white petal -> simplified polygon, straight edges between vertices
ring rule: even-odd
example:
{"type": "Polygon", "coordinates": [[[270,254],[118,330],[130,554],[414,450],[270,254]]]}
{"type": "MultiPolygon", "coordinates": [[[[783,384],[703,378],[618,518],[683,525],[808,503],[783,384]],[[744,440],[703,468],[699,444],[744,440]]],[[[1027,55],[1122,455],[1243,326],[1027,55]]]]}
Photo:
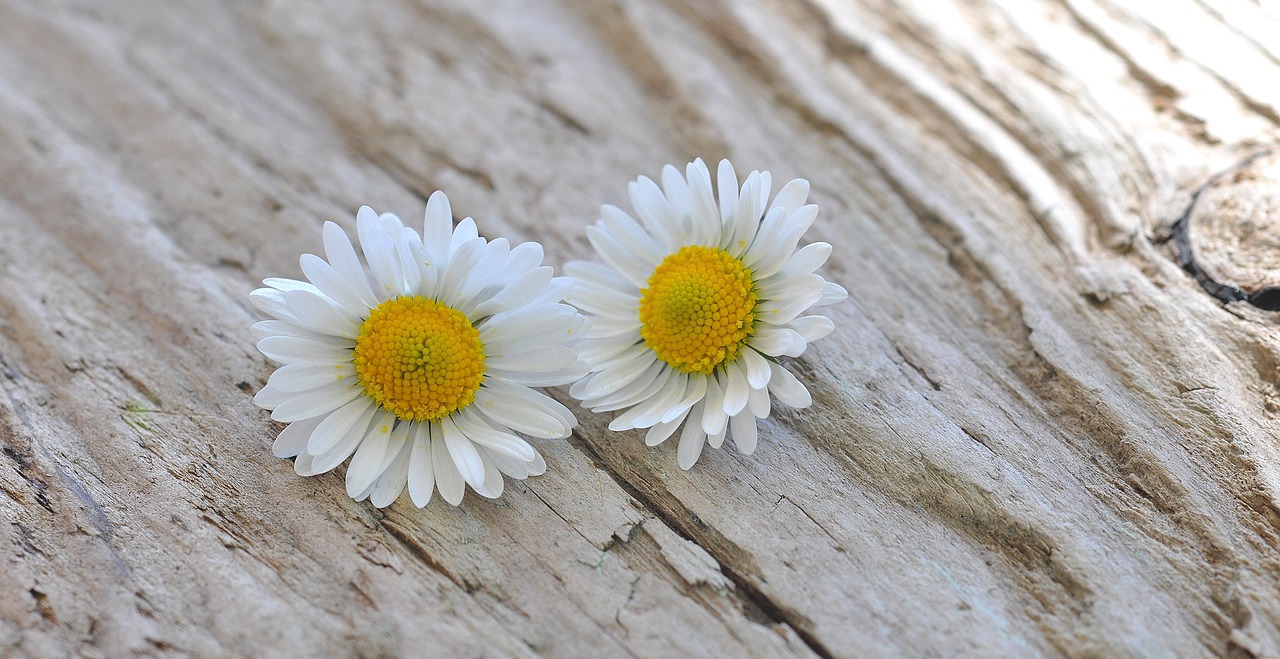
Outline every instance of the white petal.
{"type": "Polygon", "coordinates": [[[643,287],[652,273],[652,266],[640,256],[618,241],[605,229],[598,225],[587,226],[588,240],[602,260],[637,287],[643,287]]]}
{"type": "Polygon", "coordinates": [[[357,233],[370,271],[375,283],[375,292],[379,299],[385,300],[404,294],[404,282],[394,241],[385,231],[379,218],[369,206],[362,206],[357,214],[357,233]]]}
{"type": "Polygon", "coordinates": [[[728,431],[727,423],[725,426],[720,428],[718,432],[714,435],[708,435],[706,443],[712,448],[719,449],[723,443],[723,442],[728,431]]]}
{"type": "Polygon", "coordinates": [[[566,437],[568,432],[577,426],[577,422],[572,412],[566,407],[546,394],[534,390],[528,387],[513,383],[500,381],[486,381],[482,392],[477,394],[478,401],[484,395],[499,395],[502,402],[539,411],[549,415],[558,420],[563,427],[566,437]]]}
{"type": "Polygon", "coordinates": [[[474,487],[478,484],[482,484],[484,479],[484,468],[478,452],[472,442],[456,424],[451,417],[444,417],[440,422],[446,447],[463,480],[474,487]]]}
{"type": "Polygon", "coordinates": [[[396,500],[405,487],[409,469],[412,441],[404,441],[399,445],[396,455],[374,484],[370,497],[370,501],[375,507],[382,508],[388,506],[396,500]]]}
{"type": "Polygon", "coordinates": [[[331,266],[318,256],[311,254],[302,254],[299,259],[300,266],[304,274],[325,296],[342,307],[349,313],[357,316],[363,314],[368,309],[348,285],[345,279],[334,270],[331,266]]]}
{"type": "Polygon", "coordinates": [[[403,227],[398,235],[394,234],[397,255],[400,265],[400,272],[403,279],[403,292],[407,295],[421,295],[425,258],[420,238],[415,231],[407,227],[403,227]]]}
{"type": "Polygon", "coordinates": [[[726,226],[730,225],[734,219],[740,193],[737,176],[731,163],[727,159],[723,159],[718,163],[717,180],[717,190],[718,194],[721,225],[726,226]]]}
{"type": "Polygon", "coordinates": [[[381,474],[381,470],[390,442],[393,421],[389,423],[376,424],[371,427],[355,453],[348,467],[346,477],[346,488],[348,495],[354,498],[369,489],[381,474]]]}
{"type": "Polygon", "coordinates": [[[486,244],[481,238],[463,241],[451,254],[444,268],[439,280],[437,296],[441,301],[452,306],[456,305],[462,287],[467,277],[480,258],[486,244]]]}
{"type": "Polygon", "coordinates": [[[370,428],[385,424],[389,430],[394,421],[394,416],[386,412],[380,412],[375,414],[370,425],[358,424],[345,434],[333,447],[322,453],[314,455],[313,469],[318,473],[325,473],[336,467],[352,455],[366,437],[370,428]]]}
{"type": "MultiPolygon", "coordinates": [[[[765,250],[759,252],[757,257],[748,264],[754,276],[760,279],[766,279],[782,269],[794,252],[800,238],[811,225],[816,218],[818,210],[813,204],[803,207],[788,217],[783,229],[775,240],[771,239],[765,250]]],[[[744,263],[748,262],[744,257],[744,263]]]]}
{"type": "Polygon", "coordinates": [[[716,434],[727,422],[727,415],[723,412],[725,395],[724,384],[715,375],[707,376],[707,393],[702,418],[691,420],[701,427],[706,434],[716,434]]]}
{"type": "Polygon", "coordinates": [[[686,423],[680,439],[677,451],[678,465],[683,470],[688,470],[696,463],[701,454],[707,435],[697,423],[686,423]]]}
{"type": "Polygon", "coordinates": [[[284,428],[273,443],[272,454],[279,458],[288,458],[296,456],[304,451],[311,434],[325,417],[316,417],[293,423],[284,428]]]}
{"type": "Polygon", "coordinates": [[[768,360],[755,350],[749,348],[741,351],[740,358],[745,369],[749,386],[753,389],[760,389],[765,387],[769,381],[771,372],[768,365],[768,360]]]}
{"type": "Polygon", "coordinates": [[[767,388],[764,389],[753,389],[749,392],[748,411],[757,418],[766,418],[769,414],[771,410],[771,401],[769,392],[767,388]]]}
{"type": "Polygon", "coordinates": [[[813,315],[796,318],[787,325],[796,331],[806,342],[811,343],[825,337],[834,330],[834,322],[829,318],[824,316],[813,315]]]}
{"type": "Polygon", "coordinates": [[[769,388],[770,392],[782,403],[791,407],[799,409],[808,407],[812,402],[811,396],[807,389],[789,371],[777,364],[771,363],[772,376],[769,388]]]}
{"type": "Polygon", "coordinates": [[[530,475],[530,463],[512,458],[508,455],[481,446],[480,450],[498,469],[501,473],[521,481],[530,475]]]}
{"type": "Polygon", "coordinates": [[[425,507],[431,499],[435,485],[434,471],[432,466],[431,437],[431,430],[433,424],[425,422],[416,425],[412,439],[412,443],[407,480],[407,484],[413,504],[420,508],[425,507]]]}
{"type": "Polygon", "coordinates": [[[542,265],[544,257],[543,247],[538,242],[527,242],[518,244],[511,248],[507,261],[499,275],[499,279],[504,282],[512,282],[518,277],[542,265]]]}
{"type": "Polygon", "coordinates": [[[486,356],[486,368],[490,367],[516,372],[551,372],[561,370],[571,365],[577,361],[577,353],[572,349],[564,346],[550,345],[533,352],[527,352],[523,354],[502,354],[486,356]]]}
{"type": "Polygon", "coordinates": [[[544,333],[557,333],[565,330],[577,322],[579,314],[575,308],[564,304],[544,304],[539,306],[521,308],[493,316],[479,328],[481,341],[487,344],[504,342],[534,334],[544,333]]]}
{"type": "Polygon", "coordinates": [[[464,278],[454,299],[443,301],[466,314],[476,305],[472,302],[486,300],[499,290],[495,280],[505,264],[510,251],[509,242],[506,238],[498,238],[484,245],[480,251],[476,262],[464,278]]]}
{"type": "Polygon", "coordinates": [[[640,290],[633,284],[612,269],[599,263],[586,261],[571,261],[563,267],[564,273],[580,282],[589,282],[600,287],[623,292],[633,292],[638,300],[640,290]]]}
{"type": "Polygon", "coordinates": [[[447,197],[443,192],[436,191],[429,198],[425,213],[423,239],[425,250],[432,261],[429,265],[438,271],[442,269],[444,264],[448,259],[450,242],[453,231],[452,209],[447,197]]]}
{"type": "Polygon", "coordinates": [[[292,337],[333,346],[348,348],[354,346],[354,342],[350,339],[322,334],[304,329],[292,323],[274,319],[260,321],[251,326],[251,330],[255,338],[259,340],[276,337],[292,337]]]}
{"type": "Polygon", "coordinates": [[[529,475],[535,476],[539,476],[545,473],[547,466],[542,454],[538,454],[534,460],[528,463],[529,475]]]}
{"type": "Polygon", "coordinates": [[[772,202],[771,206],[782,206],[785,216],[789,216],[805,204],[810,188],[809,182],[804,179],[794,179],[784,185],[772,202]]]}
{"type": "Polygon", "coordinates": [[[483,390],[477,393],[477,399],[473,407],[485,416],[500,425],[529,436],[545,439],[561,439],[569,435],[572,428],[566,428],[562,421],[549,413],[520,404],[520,400],[510,396],[505,392],[493,391],[491,386],[489,392],[483,390]]]}
{"type": "Polygon", "coordinates": [[[710,173],[701,159],[697,159],[686,167],[686,174],[689,185],[692,205],[691,210],[691,229],[688,236],[682,236],[684,244],[710,245],[718,243],[721,223],[712,188],[710,173]]]}
{"type": "Polygon", "coordinates": [[[590,363],[582,359],[578,359],[568,366],[554,371],[540,372],[522,372],[508,371],[491,366],[486,366],[487,371],[493,378],[528,386],[543,387],[560,386],[577,382],[590,373],[591,369],[590,363]]]}
{"type": "Polygon", "coordinates": [[[465,482],[459,472],[447,448],[441,432],[437,433],[440,428],[436,426],[433,430],[431,452],[433,469],[437,486],[443,499],[451,505],[456,506],[460,503],[465,492],[465,482]]]}
{"type": "Polygon", "coordinates": [[[358,336],[360,325],[356,317],[315,294],[300,290],[284,292],[284,299],[290,311],[292,311],[301,326],[316,332],[353,339],[358,336]]]}
{"type": "Polygon", "coordinates": [[[631,409],[614,419],[608,426],[610,430],[619,431],[634,428],[646,428],[661,421],[667,411],[683,398],[687,385],[687,378],[674,371],[670,371],[659,376],[662,383],[657,390],[645,400],[639,402],[631,409]]]}
{"type": "MultiPolygon", "coordinates": [[[[692,198],[688,183],[684,175],[675,166],[667,165],[663,168],[661,178],[662,186],[661,195],[669,204],[673,219],[682,220],[682,225],[688,222],[688,218],[692,211],[692,198]]],[[[677,247],[680,245],[676,244],[671,247],[677,247]]]]}
{"type": "Polygon", "coordinates": [[[284,364],[303,362],[329,362],[333,363],[350,362],[353,358],[352,346],[337,347],[329,343],[289,336],[269,336],[260,340],[257,344],[259,351],[271,360],[284,364]]]}
{"type": "Polygon", "coordinates": [[[761,279],[759,283],[766,286],[777,280],[812,273],[824,264],[828,259],[832,251],[831,245],[824,242],[815,242],[801,248],[792,254],[782,269],[767,279],[761,279]]]}
{"type": "Polygon", "coordinates": [[[263,409],[273,410],[285,401],[295,398],[298,394],[294,392],[283,391],[268,384],[258,391],[253,398],[255,404],[263,409]]]}
{"type": "Polygon", "coordinates": [[[500,497],[504,489],[504,482],[503,475],[494,462],[483,450],[478,453],[484,472],[483,480],[478,485],[472,484],[473,490],[481,496],[492,499],[500,497]]]}
{"type": "Polygon", "coordinates": [[[614,392],[602,397],[586,401],[586,405],[594,412],[601,412],[612,411],[632,406],[649,399],[666,383],[666,379],[673,369],[662,362],[654,362],[651,368],[647,369],[639,378],[614,392]]]}
{"type": "MultiPolygon", "coordinates": [[[[628,186],[628,190],[633,207],[645,229],[654,241],[668,252],[678,245],[680,229],[679,215],[653,181],[642,176],[628,186]]],[[[602,208],[602,215],[613,212],[608,205],[602,208]]],[[[687,184],[684,189],[687,196],[687,184]]]]}
{"type": "Polygon", "coordinates": [[[476,224],[472,218],[466,217],[455,226],[449,245],[449,253],[450,259],[455,254],[461,245],[478,237],[478,232],[476,224]]]}
{"type": "Polygon", "coordinates": [[[726,364],[725,371],[727,378],[725,385],[724,403],[722,409],[727,415],[732,416],[741,412],[747,405],[750,386],[749,386],[745,368],[736,361],[726,364]]]}
{"type": "Polygon", "coordinates": [[[622,210],[615,207],[606,205],[602,207],[601,218],[598,225],[606,229],[612,239],[631,250],[650,270],[663,260],[667,252],[659,242],[622,210]]]}
{"type": "Polygon", "coordinates": [[[372,308],[378,304],[369,283],[368,277],[358,258],[352,243],[344,231],[333,222],[326,222],[323,229],[323,242],[326,260],[336,273],[345,281],[348,288],[361,302],[366,308],[372,308]]]}
{"type": "Polygon", "coordinates": [[[362,432],[369,427],[377,406],[371,399],[361,396],[337,409],[326,417],[311,435],[305,450],[310,454],[318,455],[327,451],[355,428],[362,432]]]}
{"type": "Polygon", "coordinates": [[[531,269],[522,273],[496,294],[484,302],[476,306],[468,315],[473,322],[500,312],[507,311],[522,306],[532,297],[545,288],[552,278],[555,269],[548,266],[544,266],[531,269]]]}
{"type": "Polygon", "coordinates": [[[844,301],[848,296],[847,291],[839,285],[833,282],[827,282],[824,288],[820,299],[811,306],[825,306],[835,304],[844,301]]]}
{"type": "Polygon", "coordinates": [[[279,367],[269,378],[269,384],[282,391],[295,392],[302,392],[328,385],[353,383],[357,380],[355,367],[353,363],[299,362],[279,367]]]}
{"type": "Polygon", "coordinates": [[[656,446],[667,440],[686,418],[692,415],[696,417],[701,417],[701,408],[695,405],[691,410],[688,409],[678,415],[670,421],[661,422],[651,427],[647,433],[645,439],[646,446],[656,446]]]}
{"type": "Polygon", "coordinates": [[[735,444],[742,453],[748,455],[753,453],[757,444],[757,428],[755,416],[748,414],[738,414],[730,419],[730,431],[735,444]]]}
{"type": "Polygon", "coordinates": [[[686,390],[684,398],[671,408],[671,410],[661,418],[663,423],[669,422],[678,417],[683,418],[690,407],[705,398],[707,391],[709,378],[701,375],[694,375],[689,378],[689,384],[686,390]]]}
{"type": "Polygon", "coordinates": [[[364,393],[360,387],[354,385],[350,386],[330,386],[297,395],[279,404],[272,412],[272,420],[288,423],[310,418],[331,412],[364,393]]]}
{"type": "Polygon", "coordinates": [[[527,462],[533,460],[536,453],[535,449],[523,439],[508,432],[503,432],[491,427],[481,419],[464,410],[456,415],[458,425],[470,440],[479,446],[507,455],[513,459],[522,462],[527,462]]]}
{"type": "Polygon", "coordinates": [[[765,325],[757,328],[756,332],[748,341],[749,346],[769,356],[797,356],[805,350],[806,343],[801,335],[796,331],[786,327],[773,327],[765,325]]]}

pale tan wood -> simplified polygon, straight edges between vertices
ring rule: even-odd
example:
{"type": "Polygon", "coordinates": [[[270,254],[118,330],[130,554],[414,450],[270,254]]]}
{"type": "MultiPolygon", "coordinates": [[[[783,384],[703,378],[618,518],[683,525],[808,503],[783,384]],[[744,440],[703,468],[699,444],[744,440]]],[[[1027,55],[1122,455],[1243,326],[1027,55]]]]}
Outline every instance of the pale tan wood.
{"type": "Polygon", "coordinates": [[[1249,0],[796,0],[624,2],[278,2],[7,2],[0,6],[0,472],[4,576],[0,581],[0,646],[5,654],[714,656],[1280,655],[1280,339],[1275,312],[1213,298],[1179,263],[1174,226],[1201,189],[1186,236],[1206,273],[1249,291],[1276,284],[1276,156],[1264,155],[1280,136],[1280,19],[1274,4],[1249,0]],[[753,455],[711,450],[691,472],[676,469],[674,445],[651,449],[586,412],[572,440],[540,444],[551,469],[491,502],[469,494],[461,508],[397,503],[383,512],[347,499],[339,473],[303,480],[267,450],[279,427],[250,401],[271,370],[252,345],[247,294],[263,276],[298,276],[297,254],[319,249],[319,223],[330,218],[349,228],[360,203],[417,218],[430,191],[441,189],[488,234],[542,241],[553,264],[590,256],[583,232],[601,203],[625,204],[627,180],[697,156],[809,179],[823,214],[808,238],[837,245],[826,274],[850,289],[851,301],[831,309],[838,331],[790,364],[816,396],[811,410],[777,410],[753,455]]]}

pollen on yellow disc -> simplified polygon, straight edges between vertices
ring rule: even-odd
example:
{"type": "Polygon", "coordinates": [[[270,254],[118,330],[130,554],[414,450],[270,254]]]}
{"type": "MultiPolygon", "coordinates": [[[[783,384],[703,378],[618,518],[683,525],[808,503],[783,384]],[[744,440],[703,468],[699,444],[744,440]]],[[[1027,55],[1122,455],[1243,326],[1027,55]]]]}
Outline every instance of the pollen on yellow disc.
{"type": "Polygon", "coordinates": [[[485,360],[484,348],[477,331],[462,312],[420,296],[397,298],[384,302],[372,311],[362,325],[356,341],[354,362],[360,382],[369,397],[402,420],[416,421],[437,420],[471,404],[483,380],[485,360]]]}
{"type": "Polygon", "coordinates": [[[639,309],[642,336],[647,346],[663,361],[684,372],[710,374],[719,364],[735,359],[753,330],[758,296],[754,289],[751,272],[741,261],[722,249],[700,246],[686,246],[665,258],[654,271],[641,294],[639,309]]]}

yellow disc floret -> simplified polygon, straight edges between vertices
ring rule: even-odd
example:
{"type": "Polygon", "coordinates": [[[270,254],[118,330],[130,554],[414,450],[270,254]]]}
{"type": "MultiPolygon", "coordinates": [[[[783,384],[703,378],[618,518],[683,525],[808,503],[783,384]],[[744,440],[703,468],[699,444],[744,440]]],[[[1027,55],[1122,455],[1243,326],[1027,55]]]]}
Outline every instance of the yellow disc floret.
{"type": "Polygon", "coordinates": [[[721,249],[694,245],[685,247],[666,257],[654,271],[641,294],[639,309],[642,336],[647,346],[663,361],[684,372],[709,374],[721,363],[735,359],[753,330],[758,296],[754,289],[751,271],[738,259],[721,249]]]}
{"type": "Polygon", "coordinates": [[[476,330],[465,315],[454,309],[420,296],[394,298],[380,304],[363,323],[356,341],[354,362],[362,386],[369,397],[402,420],[415,421],[438,420],[471,404],[482,382],[485,369],[484,347],[476,330]]]}

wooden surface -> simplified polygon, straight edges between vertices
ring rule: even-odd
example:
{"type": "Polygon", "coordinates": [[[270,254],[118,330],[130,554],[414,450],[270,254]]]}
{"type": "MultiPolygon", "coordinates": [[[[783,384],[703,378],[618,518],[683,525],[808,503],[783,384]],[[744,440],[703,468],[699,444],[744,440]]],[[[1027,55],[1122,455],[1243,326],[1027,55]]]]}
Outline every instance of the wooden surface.
{"type": "Polygon", "coordinates": [[[1280,656],[1280,336],[1274,311],[1210,295],[1210,282],[1250,294],[1280,284],[1276,232],[1280,190],[1280,8],[1267,0],[712,0],[532,2],[28,2],[6,0],[0,6],[0,502],[0,655],[385,655],[1119,656],[1280,656]],[[569,442],[541,442],[548,475],[509,485],[501,500],[412,508],[406,496],[383,512],[347,498],[339,472],[304,480],[268,451],[279,426],[250,401],[271,370],[252,344],[247,294],[264,276],[298,276],[297,254],[318,250],[323,219],[351,228],[360,203],[416,219],[436,188],[488,235],[541,240],[553,265],[590,255],[583,231],[602,203],[624,204],[627,181],[697,156],[811,181],[823,213],[807,238],[837,245],[825,274],[850,290],[851,300],[830,310],[838,330],[791,365],[814,393],[815,406],[770,417],[754,456],[711,450],[691,472],[676,469],[674,441],[653,450],[588,413],[569,442]]]}

